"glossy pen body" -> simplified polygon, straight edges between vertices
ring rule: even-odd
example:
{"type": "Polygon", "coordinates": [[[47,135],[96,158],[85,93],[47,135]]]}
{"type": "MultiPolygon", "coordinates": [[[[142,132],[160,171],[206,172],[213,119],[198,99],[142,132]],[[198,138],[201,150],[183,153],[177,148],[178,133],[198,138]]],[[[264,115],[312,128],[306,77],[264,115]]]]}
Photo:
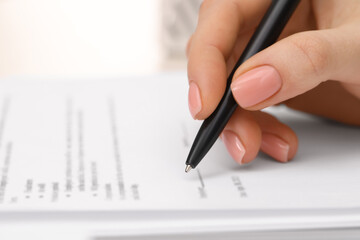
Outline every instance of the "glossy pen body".
{"type": "Polygon", "coordinates": [[[237,104],[232,94],[230,87],[234,73],[239,66],[249,58],[258,52],[273,44],[277,39],[297,6],[300,0],[273,0],[270,6],[251,39],[233,69],[228,78],[224,96],[215,110],[203,123],[195,139],[188,156],[186,163],[186,172],[196,167],[202,159],[207,153],[215,142],[237,107],[237,104]]]}

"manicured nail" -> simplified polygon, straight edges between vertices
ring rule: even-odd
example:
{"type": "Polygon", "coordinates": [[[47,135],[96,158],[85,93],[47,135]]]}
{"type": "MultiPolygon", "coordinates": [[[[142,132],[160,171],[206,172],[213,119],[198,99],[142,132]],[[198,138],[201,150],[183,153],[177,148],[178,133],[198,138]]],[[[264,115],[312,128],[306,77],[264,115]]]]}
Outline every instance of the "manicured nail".
{"type": "Polygon", "coordinates": [[[239,163],[242,164],[242,161],[245,154],[245,149],[243,145],[237,135],[233,132],[229,130],[225,130],[222,134],[222,139],[228,151],[234,160],[239,163]]]}
{"type": "Polygon", "coordinates": [[[241,75],[234,80],[231,85],[232,92],[234,97],[238,103],[242,107],[249,107],[257,104],[265,100],[270,97],[274,94],[281,88],[282,82],[281,78],[279,74],[276,69],[270,66],[262,66],[253,69],[241,75]]]}
{"type": "Polygon", "coordinates": [[[195,82],[191,82],[189,86],[188,99],[188,103],[190,112],[193,118],[196,119],[196,115],[201,111],[202,105],[199,87],[198,86],[195,82]]]}
{"type": "Polygon", "coordinates": [[[288,162],[289,158],[289,151],[290,147],[289,144],[277,136],[272,134],[267,133],[263,133],[262,135],[261,150],[275,159],[280,161],[283,162],[288,162]]]}

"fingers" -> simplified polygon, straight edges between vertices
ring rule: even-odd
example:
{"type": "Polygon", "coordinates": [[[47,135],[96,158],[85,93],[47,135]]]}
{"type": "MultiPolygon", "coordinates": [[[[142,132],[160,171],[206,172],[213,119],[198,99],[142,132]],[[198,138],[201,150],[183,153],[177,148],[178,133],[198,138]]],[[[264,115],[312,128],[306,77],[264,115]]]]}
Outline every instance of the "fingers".
{"type": "Polygon", "coordinates": [[[257,110],[272,105],[277,104],[301,94],[315,87],[321,83],[329,79],[334,79],[349,83],[355,83],[358,79],[360,72],[359,63],[360,46],[358,43],[360,39],[360,33],[350,33],[352,28],[348,27],[344,27],[340,29],[336,29],[304,32],[293,35],[282,40],[257,54],[244,63],[236,72],[231,86],[234,97],[241,107],[251,110],[257,110]]]}
{"type": "Polygon", "coordinates": [[[262,1],[243,1],[240,5],[240,1],[207,0],[203,2],[200,11],[198,26],[187,47],[188,61],[188,77],[190,85],[189,92],[189,108],[193,117],[197,119],[203,119],[209,116],[214,110],[218,104],[224,92],[227,78],[227,70],[226,61],[230,56],[240,33],[254,26],[257,22],[256,20],[264,14],[260,13],[264,11],[269,6],[262,1]]]}
{"type": "Polygon", "coordinates": [[[275,117],[263,112],[251,112],[238,108],[225,128],[221,136],[222,139],[228,151],[235,161],[241,164],[250,162],[256,157],[260,149],[264,152],[280,162],[287,162],[295,156],[297,150],[298,142],[297,138],[294,132],[287,126],[278,121],[275,117]]]}
{"type": "Polygon", "coordinates": [[[255,120],[251,112],[243,110],[238,108],[234,113],[230,120],[223,131],[221,137],[228,151],[234,160],[240,164],[247,163],[255,158],[260,148],[261,140],[261,130],[259,126],[255,120]]]}
{"type": "Polygon", "coordinates": [[[297,151],[298,147],[298,139],[295,133],[291,128],[277,120],[274,116],[263,112],[253,112],[255,120],[256,120],[262,132],[261,151],[269,155],[275,159],[281,162],[286,162],[292,159],[295,155],[297,151]]]}

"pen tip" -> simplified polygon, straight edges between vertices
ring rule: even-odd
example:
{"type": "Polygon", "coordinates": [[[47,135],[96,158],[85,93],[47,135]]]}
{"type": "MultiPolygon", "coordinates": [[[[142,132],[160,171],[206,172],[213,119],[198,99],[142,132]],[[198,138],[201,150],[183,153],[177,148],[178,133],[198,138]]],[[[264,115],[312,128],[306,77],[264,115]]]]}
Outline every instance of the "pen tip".
{"type": "Polygon", "coordinates": [[[186,173],[190,171],[192,168],[190,165],[186,165],[185,171],[186,173]]]}

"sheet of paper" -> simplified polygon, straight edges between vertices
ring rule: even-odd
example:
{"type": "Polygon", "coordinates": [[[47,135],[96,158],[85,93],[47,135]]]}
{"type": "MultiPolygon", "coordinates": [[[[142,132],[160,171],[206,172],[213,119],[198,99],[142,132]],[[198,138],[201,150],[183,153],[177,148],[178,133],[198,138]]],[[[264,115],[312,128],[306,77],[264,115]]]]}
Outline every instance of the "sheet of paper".
{"type": "Polygon", "coordinates": [[[140,79],[131,79],[124,81],[61,82],[11,80],[0,82],[0,211],[68,211],[87,210],[91,211],[108,210],[114,211],[169,210],[211,210],[215,211],[230,210],[246,211],[252,209],[258,211],[267,210],[277,212],[281,210],[332,209],[355,212],[360,210],[360,129],[336,124],[279,108],[269,110],[295,129],[299,137],[300,145],[297,157],[287,164],[281,164],[262,154],[251,164],[239,166],[231,158],[219,140],[196,170],[184,174],[185,160],[200,123],[192,120],[187,108],[187,83],[185,75],[163,75],[140,79]]]}

